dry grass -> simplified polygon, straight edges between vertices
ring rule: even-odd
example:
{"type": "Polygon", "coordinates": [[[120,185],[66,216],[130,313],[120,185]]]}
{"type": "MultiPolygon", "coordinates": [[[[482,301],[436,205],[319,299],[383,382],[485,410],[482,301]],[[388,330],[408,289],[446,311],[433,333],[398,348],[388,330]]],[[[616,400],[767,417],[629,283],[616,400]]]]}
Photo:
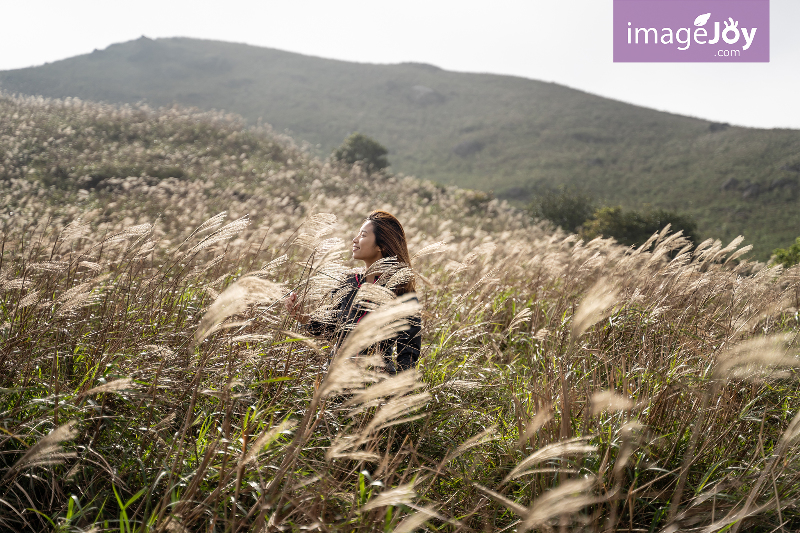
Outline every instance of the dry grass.
{"type": "Polygon", "coordinates": [[[730,526],[762,531],[798,529],[796,334],[800,270],[767,269],[762,264],[732,260],[739,246],[710,241],[692,250],[681,237],[664,232],[636,251],[599,239],[587,243],[533,224],[497,200],[476,207],[468,193],[410,178],[373,175],[308,158],[288,141],[265,131],[245,130],[234,119],[193,112],[6,98],[0,99],[0,194],[5,198],[0,261],[0,352],[2,406],[0,523],[4,529],[245,531],[318,529],[323,531],[678,530],[717,531],[730,526]],[[368,211],[377,207],[396,213],[410,238],[425,333],[419,371],[391,377],[376,370],[376,359],[348,356],[402,326],[414,305],[390,299],[363,321],[329,363],[330,347],[301,335],[283,313],[282,295],[292,289],[322,318],[330,289],[351,266],[341,246],[368,211]],[[51,166],[65,169],[64,181],[49,187],[36,173],[51,166]],[[141,169],[137,176],[90,177],[98,169],[141,169]],[[153,176],[166,167],[181,170],[181,179],[153,176]]]}

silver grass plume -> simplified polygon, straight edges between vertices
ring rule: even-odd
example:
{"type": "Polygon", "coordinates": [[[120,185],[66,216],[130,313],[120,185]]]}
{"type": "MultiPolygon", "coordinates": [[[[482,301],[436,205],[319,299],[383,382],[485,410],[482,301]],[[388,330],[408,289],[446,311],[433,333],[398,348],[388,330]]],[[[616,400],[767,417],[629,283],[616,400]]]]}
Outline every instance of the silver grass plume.
{"type": "Polygon", "coordinates": [[[453,379],[442,383],[439,387],[449,388],[455,390],[463,390],[465,391],[477,389],[485,386],[485,382],[479,381],[453,379]]]}
{"type": "Polygon", "coordinates": [[[315,248],[315,250],[319,255],[324,256],[336,251],[336,250],[344,245],[344,240],[337,237],[333,237],[321,241],[315,248]]]}
{"type": "Polygon", "coordinates": [[[689,242],[686,238],[682,237],[683,231],[681,230],[670,235],[658,244],[646,264],[647,266],[655,264],[662,261],[667,255],[675,249],[683,247],[689,242]]]}
{"type": "Polygon", "coordinates": [[[66,270],[69,266],[69,262],[55,261],[45,261],[47,262],[35,263],[30,264],[30,268],[41,271],[58,273],[66,270]]]}
{"type": "Polygon", "coordinates": [[[73,439],[79,434],[75,427],[77,422],[73,420],[53,430],[28,449],[26,453],[9,469],[3,479],[4,481],[9,479],[24,468],[52,464],[57,464],[68,458],[76,457],[74,453],[63,452],[61,446],[61,442],[73,439]]]}
{"type": "Polygon", "coordinates": [[[227,215],[227,211],[223,211],[205,221],[199,226],[178,246],[169,253],[175,253],[194,236],[207,230],[215,228],[222,224],[227,215]]]}
{"type": "Polygon", "coordinates": [[[728,253],[733,251],[737,249],[740,243],[744,241],[744,236],[740,235],[733,239],[728,245],[709,257],[708,261],[712,262],[716,261],[720,259],[728,253]]]}
{"type": "Polygon", "coordinates": [[[428,245],[424,247],[412,255],[411,259],[415,259],[427,255],[438,253],[442,253],[447,251],[447,241],[440,241],[435,243],[428,245]]]}
{"type": "Polygon", "coordinates": [[[695,248],[694,255],[699,258],[703,257],[701,254],[709,248],[714,246],[716,244],[722,244],[717,241],[716,242],[713,238],[709,238],[699,244],[695,248]]]}
{"type": "Polygon", "coordinates": [[[605,259],[601,253],[597,251],[590,257],[583,262],[578,269],[578,272],[589,272],[593,270],[599,266],[603,263],[605,259]]]}
{"type": "Polygon", "coordinates": [[[203,287],[202,286],[202,290],[207,293],[209,297],[213,300],[216,300],[219,296],[219,292],[207,285],[203,287]]]}
{"type": "Polygon", "coordinates": [[[743,255],[752,250],[753,246],[752,244],[743,247],[736,251],[727,258],[724,263],[725,264],[731,263],[743,255]]]}
{"type": "MultiPolygon", "coordinates": [[[[229,342],[233,343],[240,342],[265,342],[274,339],[274,335],[252,334],[247,334],[238,336],[229,339],[229,342]]],[[[298,336],[296,333],[290,332],[285,332],[287,335],[298,336]]]]}
{"type": "Polygon", "coordinates": [[[545,526],[548,521],[556,517],[572,514],[590,505],[604,500],[584,494],[596,483],[593,477],[567,481],[545,493],[534,501],[531,507],[527,508],[513,501],[498,493],[478,484],[473,484],[478,490],[506,507],[522,518],[522,523],[519,531],[527,531],[541,526],[545,526]]]}
{"type": "Polygon", "coordinates": [[[598,498],[586,494],[596,482],[592,476],[584,479],[569,480],[546,492],[535,500],[524,519],[520,531],[527,531],[546,524],[549,520],[558,516],[574,514],[587,506],[598,502],[598,498]]]}
{"type": "Polygon", "coordinates": [[[657,232],[651,235],[644,243],[635,249],[632,255],[638,255],[648,250],[652,245],[659,237],[659,233],[657,232]]]}
{"type": "Polygon", "coordinates": [[[381,274],[389,271],[393,272],[397,269],[401,267],[401,264],[395,256],[389,256],[391,257],[382,258],[376,261],[365,270],[364,274],[365,276],[381,274]]]}
{"type": "Polygon", "coordinates": [[[210,270],[216,266],[221,263],[225,256],[224,252],[223,254],[215,257],[202,265],[198,265],[194,270],[195,274],[201,274],[210,270]]]}
{"type": "Polygon", "coordinates": [[[87,282],[82,283],[64,292],[56,301],[56,305],[60,306],[56,312],[56,316],[63,316],[72,311],[80,307],[91,304],[100,296],[94,292],[94,287],[108,276],[104,275],[87,282]]]}
{"type": "Polygon", "coordinates": [[[104,240],[108,243],[114,243],[129,239],[132,237],[140,237],[144,235],[149,234],[152,229],[152,225],[148,223],[138,225],[125,228],[122,232],[112,235],[104,240]]]}
{"type": "Polygon", "coordinates": [[[449,273],[454,276],[468,269],[468,265],[454,260],[450,260],[445,266],[445,271],[449,273]]]}
{"type": "Polygon", "coordinates": [[[171,411],[167,416],[162,419],[157,423],[148,429],[151,432],[156,432],[172,423],[177,417],[176,411],[171,411]]]}
{"type": "Polygon", "coordinates": [[[7,290],[19,289],[23,289],[33,284],[33,280],[29,278],[14,278],[16,279],[6,280],[2,282],[2,289],[7,290]]]}
{"type": "MultiPolygon", "coordinates": [[[[368,367],[382,367],[384,363],[382,357],[378,356],[342,357],[336,353],[320,388],[320,397],[324,398],[330,395],[353,389],[359,388],[366,383],[375,383],[380,381],[385,377],[380,373],[368,367]]],[[[367,343],[364,347],[368,347],[372,343],[367,343]]],[[[357,327],[350,335],[358,329],[357,327]]]]}
{"type": "Polygon", "coordinates": [[[434,283],[426,277],[419,273],[420,272],[415,272],[415,277],[420,279],[423,283],[429,287],[434,288],[436,287],[434,283]]]}
{"type": "Polygon", "coordinates": [[[82,261],[78,263],[78,267],[83,267],[94,272],[98,272],[102,270],[102,266],[99,264],[95,262],[87,261],[82,261]]]}
{"type": "Polygon", "coordinates": [[[309,315],[314,320],[328,324],[333,324],[338,312],[338,306],[345,298],[351,289],[347,286],[339,287],[340,284],[332,287],[330,283],[330,278],[322,277],[312,279],[304,295],[306,302],[321,302],[309,315]],[[334,291],[331,295],[330,291],[334,291]]]}
{"type": "Polygon", "coordinates": [[[386,282],[385,287],[390,290],[394,290],[397,287],[404,285],[414,279],[415,275],[414,271],[408,267],[401,267],[394,273],[389,278],[386,282]]]}
{"type": "Polygon", "coordinates": [[[519,311],[515,317],[511,321],[507,329],[507,332],[511,332],[529,318],[533,314],[530,308],[526,307],[519,311]]]}
{"type": "Polygon", "coordinates": [[[130,378],[122,378],[99,385],[81,394],[77,397],[81,399],[93,394],[107,393],[112,392],[119,393],[120,391],[129,390],[132,388],[133,380],[130,378]]]}
{"type": "Polygon", "coordinates": [[[527,469],[531,466],[551,459],[573,455],[582,455],[596,452],[597,448],[595,446],[586,444],[588,437],[580,437],[551,444],[539,449],[520,462],[506,477],[503,481],[503,484],[511,480],[528,474],[527,469]]]}
{"type": "Polygon", "coordinates": [[[610,285],[608,279],[602,278],[596,282],[594,286],[590,289],[573,316],[572,331],[572,335],[573,339],[577,339],[590,327],[603,317],[607,310],[613,305],[617,298],[616,290],[610,285]]]}
{"type": "Polygon", "coordinates": [[[551,409],[548,405],[548,407],[539,411],[527,424],[524,434],[520,436],[520,440],[519,443],[521,447],[524,447],[530,438],[544,426],[548,422],[554,417],[551,409]]]}
{"type": "Polygon", "coordinates": [[[284,254],[272,260],[262,267],[259,271],[260,274],[267,274],[272,272],[287,262],[288,258],[288,254],[284,254]]]}
{"type": "Polygon", "coordinates": [[[460,456],[468,450],[472,448],[498,439],[497,430],[496,426],[490,426],[490,427],[469,439],[461,444],[454,450],[448,454],[442,462],[442,464],[445,464],[460,456]]]}
{"type": "Polygon", "coordinates": [[[312,250],[316,250],[320,246],[322,237],[332,232],[337,219],[336,215],[325,213],[316,213],[308,218],[302,225],[303,230],[292,242],[292,244],[312,250]]]}
{"type": "Polygon", "coordinates": [[[382,492],[376,497],[366,503],[360,510],[360,512],[366,512],[376,508],[390,506],[409,505],[413,503],[413,500],[416,495],[414,488],[415,482],[411,482],[382,492]]]}
{"type": "Polygon", "coordinates": [[[28,294],[19,301],[19,308],[24,308],[38,303],[40,299],[38,290],[34,290],[28,294]]]}
{"type": "Polygon", "coordinates": [[[432,508],[426,507],[417,508],[417,512],[407,517],[401,522],[397,526],[393,531],[393,533],[411,533],[419,530],[421,526],[430,519],[438,516],[438,514],[432,508]]]}
{"type": "Polygon", "coordinates": [[[519,516],[524,517],[528,515],[528,509],[524,506],[519,504],[500,494],[477,483],[472,484],[478,489],[478,491],[488,496],[507,508],[519,516]]]}
{"type": "Polygon", "coordinates": [[[363,432],[367,434],[401,423],[409,421],[415,418],[405,418],[406,415],[410,414],[420,408],[427,403],[430,398],[430,394],[426,392],[416,394],[400,396],[396,396],[383,405],[374,416],[366,428],[363,432]]]}
{"type": "Polygon", "coordinates": [[[206,337],[217,329],[224,320],[231,316],[243,312],[250,304],[272,302],[282,297],[282,287],[278,284],[252,276],[247,276],[239,279],[222,292],[205,313],[195,334],[192,349],[206,337]]]}
{"type": "Polygon", "coordinates": [[[498,266],[493,268],[492,268],[485,274],[466,291],[462,294],[457,296],[453,301],[454,304],[461,304],[479,287],[485,283],[488,284],[498,281],[498,279],[493,277],[500,269],[502,267],[498,266]]]}
{"type": "Polygon", "coordinates": [[[160,345],[147,345],[143,347],[146,348],[145,349],[158,357],[165,358],[171,357],[174,353],[173,350],[166,346],[160,345]]]}
{"type": "Polygon", "coordinates": [[[269,445],[283,433],[294,429],[297,423],[292,420],[284,420],[273,428],[267,429],[255,440],[246,453],[243,454],[240,460],[242,464],[246,464],[257,459],[258,455],[262,452],[265,447],[269,445]]]}
{"type": "Polygon", "coordinates": [[[599,391],[593,394],[590,401],[592,415],[596,415],[604,411],[621,411],[630,409],[634,406],[632,400],[613,391],[609,390],[599,391]]]}
{"type": "Polygon", "coordinates": [[[303,224],[303,228],[314,233],[328,232],[332,230],[337,221],[337,215],[330,213],[315,213],[308,218],[303,224]]]}
{"type": "Polygon", "coordinates": [[[76,239],[88,234],[90,230],[90,226],[83,222],[81,218],[77,218],[64,227],[61,232],[59,238],[64,242],[68,242],[76,239]]]}
{"type": "Polygon", "coordinates": [[[496,249],[496,245],[491,242],[487,242],[489,243],[484,243],[479,246],[473,251],[467,254],[461,262],[465,265],[472,265],[477,259],[482,258],[484,259],[491,255],[496,249]]]}
{"type": "Polygon", "coordinates": [[[716,380],[742,379],[749,380],[759,380],[769,377],[784,377],[786,369],[800,367],[800,358],[789,354],[785,344],[794,338],[794,334],[775,334],[767,336],[750,339],[730,348],[719,355],[712,376],[716,380]]]}
{"type": "Polygon", "coordinates": [[[196,229],[194,231],[192,235],[202,232],[209,229],[215,228],[221,225],[224,221],[227,216],[227,211],[223,211],[215,215],[204,222],[196,229]]]}
{"type": "Polygon", "coordinates": [[[658,234],[657,242],[660,243],[668,234],[671,228],[671,223],[667,223],[658,234]]]}
{"type": "Polygon", "coordinates": [[[390,302],[396,298],[396,295],[390,290],[388,288],[378,284],[364,283],[357,291],[354,299],[354,303],[359,304],[363,306],[370,302],[369,308],[375,308],[386,303],[390,302]]]}
{"type": "Polygon", "coordinates": [[[703,243],[711,241],[708,245],[703,248],[702,251],[698,248],[695,252],[697,259],[698,264],[706,263],[719,252],[722,248],[722,244],[719,239],[713,240],[709,239],[703,243]]]}
{"type": "Polygon", "coordinates": [[[338,458],[360,461],[377,461],[381,458],[376,453],[357,449],[365,443],[369,441],[368,437],[360,433],[353,435],[348,435],[338,436],[325,451],[325,459],[330,462],[338,458]]]}
{"type": "Polygon", "coordinates": [[[642,424],[636,420],[632,420],[627,422],[619,429],[619,433],[622,443],[614,465],[613,472],[619,483],[619,476],[621,476],[631,456],[640,442],[642,435],[642,424]]]}
{"type": "Polygon", "coordinates": [[[355,391],[354,396],[345,402],[342,407],[360,406],[359,410],[350,413],[351,416],[369,407],[376,405],[375,401],[390,396],[402,395],[422,387],[421,376],[418,370],[412,369],[386,379],[369,387],[355,391]]]}
{"type": "Polygon", "coordinates": [[[210,234],[186,252],[187,255],[192,255],[219,242],[227,240],[244,230],[250,223],[249,219],[246,214],[245,216],[229,223],[215,232],[210,234]]]}
{"type": "Polygon", "coordinates": [[[150,253],[155,247],[156,242],[152,240],[148,240],[142,245],[136,253],[136,258],[140,258],[150,253]]]}
{"type": "MultiPolygon", "coordinates": [[[[328,262],[318,268],[313,274],[309,280],[309,287],[312,292],[325,293],[330,293],[340,288],[352,270],[339,263],[335,262],[328,262]]],[[[350,290],[346,287],[345,292],[350,290]]]]}

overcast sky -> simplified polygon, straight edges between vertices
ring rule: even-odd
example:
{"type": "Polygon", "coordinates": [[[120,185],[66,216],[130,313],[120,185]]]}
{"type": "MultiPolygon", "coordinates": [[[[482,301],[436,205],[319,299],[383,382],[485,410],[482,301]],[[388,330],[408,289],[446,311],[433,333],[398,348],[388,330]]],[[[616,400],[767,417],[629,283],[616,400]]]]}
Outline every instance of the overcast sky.
{"type": "Polygon", "coordinates": [[[4,0],[0,42],[0,70],[28,67],[82,54],[145,35],[152,38],[180,36],[239,42],[336,59],[372,63],[426,62],[449,70],[509,74],[562,84],[593,93],[652,108],[745,126],[800,128],[800,0],[771,0],[771,62],[754,64],[629,64],[612,62],[612,0],[428,0],[376,1],[287,0],[283,1],[228,0],[224,2],[172,0],[121,2],[78,0],[4,0]]]}

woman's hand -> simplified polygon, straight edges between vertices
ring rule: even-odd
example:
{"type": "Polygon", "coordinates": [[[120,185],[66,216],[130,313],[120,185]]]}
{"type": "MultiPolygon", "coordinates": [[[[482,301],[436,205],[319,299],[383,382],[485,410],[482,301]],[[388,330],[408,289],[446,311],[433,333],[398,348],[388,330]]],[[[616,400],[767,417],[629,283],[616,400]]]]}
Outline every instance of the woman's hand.
{"type": "Polygon", "coordinates": [[[301,304],[297,301],[298,299],[298,295],[292,291],[285,300],[285,304],[288,314],[299,322],[303,324],[307,323],[308,317],[300,313],[301,304]]]}

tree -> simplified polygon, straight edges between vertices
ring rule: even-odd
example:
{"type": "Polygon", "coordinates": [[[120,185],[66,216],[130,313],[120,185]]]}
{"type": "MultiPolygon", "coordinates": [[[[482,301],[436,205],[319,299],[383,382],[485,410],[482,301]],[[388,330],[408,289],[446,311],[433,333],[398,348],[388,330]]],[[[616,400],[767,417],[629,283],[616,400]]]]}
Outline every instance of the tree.
{"type": "Polygon", "coordinates": [[[691,217],[666,210],[655,210],[647,212],[623,211],[621,207],[604,207],[595,212],[593,218],[585,223],[581,231],[581,237],[587,240],[600,236],[612,237],[622,244],[629,246],[638,246],[647,241],[653,234],[662,230],[666,225],[670,223],[672,232],[683,231],[683,235],[694,244],[698,243],[697,225],[691,217]]]}
{"type": "Polygon", "coordinates": [[[560,191],[550,190],[537,196],[527,208],[533,218],[545,219],[549,220],[566,231],[577,232],[579,227],[591,217],[596,208],[594,201],[589,195],[571,190],[561,189],[560,191]]]}
{"type": "Polygon", "coordinates": [[[800,263],[800,237],[798,237],[792,245],[786,249],[777,248],[773,251],[774,257],[774,263],[782,265],[787,268],[800,263]]]}
{"type": "Polygon", "coordinates": [[[365,164],[366,169],[369,173],[385,169],[389,164],[387,158],[388,150],[382,145],[376,141],[360,133],[356,132],[349,136],[340,147],[333,152],[333,158],[338,161],[351,165],[357,162],[361,162],[365,164]]]}

